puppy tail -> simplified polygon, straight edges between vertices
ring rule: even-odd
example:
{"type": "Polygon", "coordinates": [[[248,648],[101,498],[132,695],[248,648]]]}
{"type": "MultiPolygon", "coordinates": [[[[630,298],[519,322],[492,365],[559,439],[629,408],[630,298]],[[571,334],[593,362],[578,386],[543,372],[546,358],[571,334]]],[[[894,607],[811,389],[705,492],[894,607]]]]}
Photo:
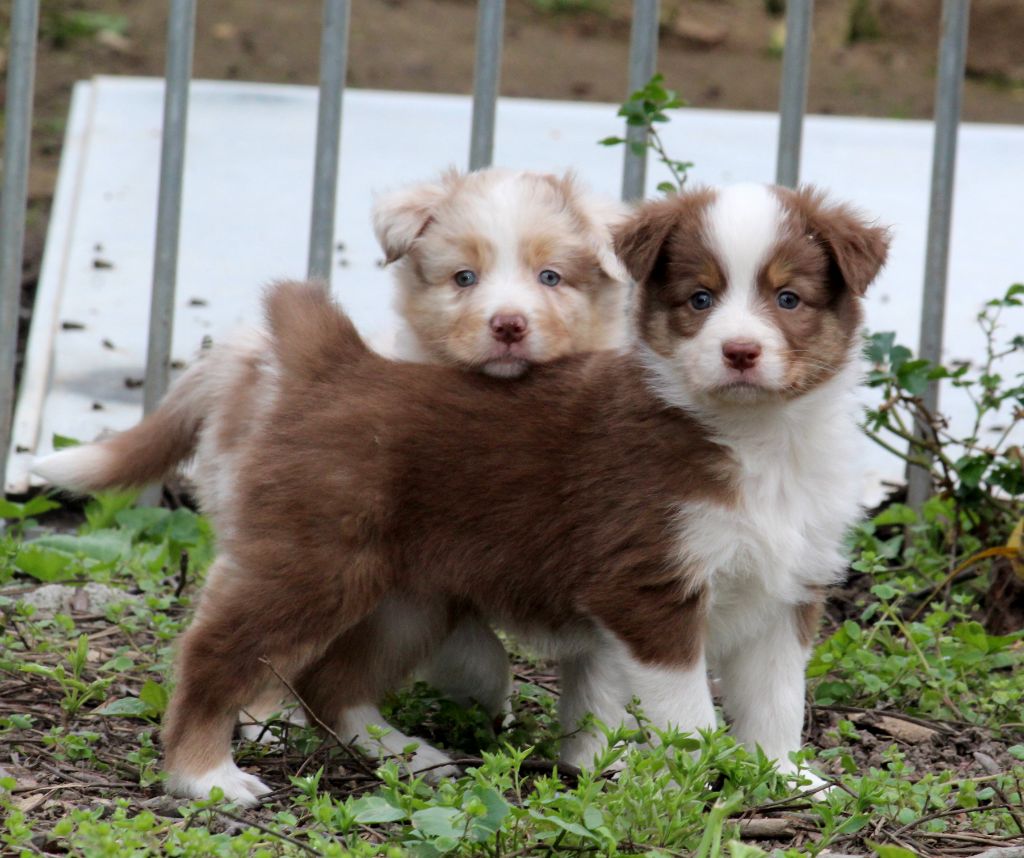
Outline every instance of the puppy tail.
{"type": "Polygon", "coordinates": [[[35,462],[31,470],[52,485],[83,494],[117,488],[135,488],[159,480],[194,452],[204,413],[204,380],[208,371],[205,360],[201,359],[175,382],[156,410],[137,425],[106,440],[58,451],[35,462]]]}
{"type": "Polygon", "coordinates": [[[349,318],[332,300],[324,283],[284,281],[270,285],[264,300],[267,325],[271,333],[272,347],[278,363],[285,373],[312,380],[328,378],[339,369],[353,364],[371,353],[349,318]]]}

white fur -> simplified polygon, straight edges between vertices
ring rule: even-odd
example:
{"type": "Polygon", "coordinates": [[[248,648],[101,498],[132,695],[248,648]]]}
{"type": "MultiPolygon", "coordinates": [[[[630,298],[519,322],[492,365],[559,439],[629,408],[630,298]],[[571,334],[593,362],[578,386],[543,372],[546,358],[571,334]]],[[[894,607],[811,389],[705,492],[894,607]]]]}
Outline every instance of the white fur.
{"type": "Polygon", "coordinates": [[[32,467],[33,472],[44,479],[49,484],[59,486],[75,492],[88,493],[91,486],[100,481],[111,465],[111,453],[100,445],[82,445],[58,451],[35,461],[32,467]]]}
{"type": "Polygon", "coordinates": [[[453,363],[499,377],[515,377],[525,372],[531,363],[544,362],[574,351],[621,347],[627,340],[626,298],[628,278],[613,249],[611,227],[625,216],[626,208],[619,203],[587,194],[572,181],[530,172],[492,168],[465,176],[447,175],[440,182],[420,184],[382,196],[377,200],[373,217],[377,236],[388,260],[396,262],[396,305],[403,322],[395,340],[395,356],[406,361],[453,363]],[[573,259],[585,249],[593,253],[605,279],[600,288],[579,289],[568,281],[553,287],[539,283],[539,273],[547,268],[565,277],[573,259]],[[496,339],[490,325],[496,316],[519,316],[527,322],[525,336],[512,345],[496,339]],[[539,237],[551,241],[551,258],[540,262],[530,258],[524,249],[539,237]],[[469,269],[478,277],[474,285],[461,287],[454,282],[455,273],[469,269]],[[471,247],[483,248],[483,258],[477,258],[471,247]]]}
{"type": "Polygon", "coordinates": [[[634,697],[638,698],[642,712],[653,726],[662,730],[674,728],[687,733],[715,727],[715,716],[703,656],[689,667],[671,668],[644,664],[630,653],[627,646],[609,633],[600,631],[590,647],[565,654],[560,662],[562,688],[560,716],[565,735],[561,750],[561,758],[577,766],[591,766],[606,744],[605,735],[596,729],[580,729],[580,723],[588,713],[612,729],[628,720],[626,707],[634,697]]]}
{"type": "Polygon", "coordinates": [[[187,775],[169,770],[166,786],[168,793],[188,798],[199,799],[209,798],[211,789],[218,786],[223,792],[226,800],[242,806],[249,807],[257,805],[260,797],[272,791],[260,779],[241,770],[228,758],[197,775],[187,775]]]}
{"type": "MultiPolygon", "coordinates": [[[[695,337],[680,340],[672,364],[661,368],[662,383],[674,389],[666,396],[673,402],[700,403],[705,395],[742,381],[753,382],[770,389],[780,389],[784,383],[786,340],[772,322],[769,310],[757,293],[756,284],[758,273],[779,238],[784,226],[784,214],[776,196],[766,186],[742,184],[722,189],[707,214],[706,235],[727,280],[728,287],[707,312],[709,316],[695,337]],[[723,347],[727,342],[739,340],[753,343],[761,347],[762,353],[756,367],[743,373],[731,368],[722,359],[723,347]]],[[[747,400],[749,392],[739,386],[733,394],[737,399],[747,400]]]]}
{"type": "Polygon", "coordinates": [[[511,678],[508,668],[508,658],[505,648],[486,622],[475,615],[464,616],[431,657],[426,668],[420,674],[421,678],[436,688],[443,688],[446,696],[464,707],[475,701],[493,718],[510,713],[511,678]]]}
{"type": "Polygon", "coordinates": [[[799,748],[804,703],[804,668],[809,652],[799,641],[794,612],[796,605],[815,600],[814,590],[837,582],[845,567],[842,539],[859,514],[857,460],[856,387],[861,376],[855,359],[830,380],[796,399],[773,396],[714,397],[710,394],[728,380],[720,346],[728,337],[749,340],[762,345],[760,384],[769,391],[782,384],[784,339],[755,299],[754,278],[785,225],[776,197],[763,187],[741,186],[723,191],[708,213],[708,235],[729,281],[724,300],[711,308],[703,328],[669,358],[645,352],[653,390],[670,404],[685,409],[710,429],[716,441],[728,449],[740,468],[738,509],[711,504],[687,505],[679,510],[680,564],[702,570],[711,593],[707,653],[710,664],[721,680],[727,710],[739,739],[750,746],[758,745],[786,771],[794,770],[788,755],[799,748]]]}
{"type": "Polygon", "coordinates": [[[442,778],[459,775],[459,770],[447,754],[417,737],[411,737],[388,725],[376,706],[366,704],[347,709],[335,730],[341,739],[356,745],[365,751],[380,758],[397,757],[404,755],[410,746],[416,746],[407,765],[411,774],[422,774],[430,782],[436,782],[442,778]],[[381,738],[374,738],[372,732],[383,731],[381,738]]]}

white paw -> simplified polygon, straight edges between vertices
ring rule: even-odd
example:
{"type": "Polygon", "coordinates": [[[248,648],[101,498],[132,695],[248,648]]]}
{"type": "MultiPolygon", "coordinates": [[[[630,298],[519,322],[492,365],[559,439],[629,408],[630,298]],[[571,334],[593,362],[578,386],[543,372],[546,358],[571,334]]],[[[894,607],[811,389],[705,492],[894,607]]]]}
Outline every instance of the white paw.
{"type": "Polygon", "coordinates": [[[447,777],[458,777],[461,773],[461,769],[453,763],[450,755],[413,736],[412,741],[419,741],[420,745],[413,754],[408,764],[410,772],[416,775],[422,775],[428,783],[435,784],[447,777]]]}
{"type": "Polygon", "coordinates": [[[168,773],[166,785],[167,792],[183,797],[197,799],[209,799],[212,788],[219,787],[222,791],[226,800],[242,806],[251,807],[259,803],[259,797],[272,791],[260,779],[241,770],[230,759],[198,775],[188,775],[172,771],[168,773]]]}

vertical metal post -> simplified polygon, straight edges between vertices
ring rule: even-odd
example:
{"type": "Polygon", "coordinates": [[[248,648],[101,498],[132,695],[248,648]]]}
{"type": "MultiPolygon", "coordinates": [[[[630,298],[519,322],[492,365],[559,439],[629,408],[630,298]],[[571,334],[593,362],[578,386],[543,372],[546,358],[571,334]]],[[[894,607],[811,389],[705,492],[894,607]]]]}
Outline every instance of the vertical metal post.
{"type": "MultiPolygon", "coordinates": [[[[939,363],[942,354],[956,154],[966,56],[970,0],[944,0],[942,8],[936,95],[934,143],[922,310],[918,357],[939,363]]],[[[917,509],[930,496],[932,489],[931,473],[922,467],[908,467],[908,503],[917,509]]],[[[939,381],[932,381],[923,396],[924,405],[929,412],[936,413],[939,399],[939,381]]]]}
{"type": "MultiPolygon", "coordinates": [[[[630,94],[643,87],[655,73],[657,56],[659,17],[659,0],[634,0],[631,30],[628,84],[630,94]]],[[[640,126],[627,126],[626,133],[627,142],[623,166],[622,199],[627,202],[640,199],[644,196],[646,179],[647,152],[645,148],[640,154],[633,152],[634,144],[646,144],[646,129],[640,126]]]]}
{"type": "Polygon", "coordinates": [[[155,250],[144,393],[144,414],[154,410],[168,387],[170,368],[184,163],[189,86],[192,61],[196,0],[171,0],[167,42],[167,55],[155,250]]]}
{"type": "Polygon", "coordinates": [[[796,187],[799,177],[803,121],[806,107],[807,85],[810,60],[810,40],[812,25],[813,0],[788,0],[786,8],[786,35],[781,82],[779,115],[780,121],[776,176],[777,184],[789,187],[796,187]]]}
{"type": "Polygon", "coordinates": [[[308,276],[330,282],[334,230],[343,98],[347,68],[347,54],[350,8],[350,0],[324,0],[320,61],[320,79],[311,225],[308,262],[308,276]]]}
{"type": "Polygon", "coordinates": [[[477,24],[474,75],[474,85],[469,164],[470,171],[488,167],[492,164],[494,144],[496,104],[499,88],[505,0],[480,0],[477,24]]]}
{"type": "Polygon", "coordinates": [[[5,479],[7,459],[10,446],[15,386],[16,353],[27,198],[27,186],[30,152],[35,53],[39,8],[38,0],[15,0],[11,13],[11,31],[6,88],[2,197],[0,197],[0,465],[4,465],[0,477],[5,479]]]}

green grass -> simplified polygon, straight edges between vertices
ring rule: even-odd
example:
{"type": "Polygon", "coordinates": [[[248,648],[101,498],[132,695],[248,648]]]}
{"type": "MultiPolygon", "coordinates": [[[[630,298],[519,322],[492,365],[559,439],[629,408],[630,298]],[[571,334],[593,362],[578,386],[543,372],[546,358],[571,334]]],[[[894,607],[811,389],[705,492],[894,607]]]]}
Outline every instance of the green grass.
{"type": "Polygon", "coordinates": [[[897,505],[854,533],[855,579],[870,585],[844,609],[854,612],[818,645],[808,671],[820,750],[806,749],[805,759],[839,784],[822,800],[811,799],[731,741],[726,730],[697,738],[667,733],[657,749],[625,750],[635,732],[616,730],[605,764],[625,759],[625,770],[613,778],[585,772],[578,778],[561,776],[545,762],[555,755],[557,689],[536,677],[537,665],[521,657],[512,725],[496,737],[482,712],[462,710],[418,684],[386,704],[396,726],[425,731],[460,756],[476,757],[464,777],[433,788],[404,776],[398,759],[381,764],[375,778],[362,774],[312,730],[277,724],[287,749],[240,743],[240,760],[279,789],[265,807],[247,812],[216,802],[181,802],[161,797],[156,725],[166,702],[173,640],[184,626],[213,549],[209,526],[188,510],[133,509],[126,498],[108,497],[91,504],[77,534],[48,534],[31,519],[47,512],[43,499],[1,508],[12,525],[0,542],[3,624],[0,646],[0,729],[0,743],[24,762],[15,775],[4,757],[0,853],[16,855],[56,849],[74,855],[553,855],[750,856],[766,854],[745,835],[753,818],[791,827],[792,848],[760,842],[778,855],[813,855],[827,848],[865,848],[866,840],[931,848],[962,832],[996,841],[1019,834],[1009,805],[1020,807],[1024,752],[1019,726],[1024,722],[1024,654],[1019,635],[988,636],[973,617],[977,579],[908,621],[903,595],[943,576],[940,502],[922,519],[897,505]],[[995,774],[894,744],[871,761],[863,748],[877,737],[853,709],[899,712],[932,720],[945,731],[974,730],[999,752],[995,774]],[[94,581],[126,588],[137,597],[98,616],[38,618],[8,588],[32,581],[94,581]]]}
{"type": "MultiPolygon", "coordinates": [[[[434,787],[406,776],[402,758],[368,765],[308,728],[272,722],[275,744],[237,743],[237,759],[275,789],[262,807],[244,811],[219,801],[185,802],[162,796],[157,729],[169,696],[173,643],[186,624],[215,548],[208,522],[186,509],[134,508],[131,497],[110,495],[91,501],[76,532],[59,532],[38,523],[59,505],[41,496],[22,504],[0,501],[7,528],[0,537],[0,855],[146,856],[412,855],[421,856],[693,856],[697,858],[816,855],[827,850],[894,858],[945,853],[954,848],[1024,844],[1024,630],[1001,635],[984,628],[993,577],[1013,575],[1007,543],[1023,512],[1024,473],[1012,430],[1024,421],[1024,376],[1006,370],[1003,359],[1024,349],[1024,339],[1001,320],[1024,305],[1024,286],[1015,285],[978,315],[989,346],[981,367],[932,367],[884,333],[869,337],[866,352],[879,402],[865,413],[864,430],[880,444],[917,462],[929,456],[939,491],[919,512],[892,502],[849,535],[851,579],[833,598],[822,635],[808,666],[808,742],[800,761],[831,779],[833,788],[812,798],[800,783],[780,777],[766,759],[736,746],[724,728],[706,736],[659,734],[654,748],[634,747],[650,731],[638,711],[640,728],[614,730],[597,773],[557,767],[557,683],[544,664],[518,653],[512,722],[496,734],[483,711],[461,709],[419,683],[385,701],[384,712],[395,726],[428,738],[460,758],[466,775],[434,787]],[[98,583],[124,591],[125,601],[43,618],[21,598],[31,584],[98,583]],[[959,436],[923,409],[920,393],[937,377],[967,392],[978,411],[975,425],[959,436]],[[981,438],[980,427],[1002,414],[1004,433],[994,444],[981,438]],[[914,424],[934,426],[924,439],[912,436],[914,424]]],[[[653,88],[642,118],[654,121],[671,92],[653,88]]]]}

